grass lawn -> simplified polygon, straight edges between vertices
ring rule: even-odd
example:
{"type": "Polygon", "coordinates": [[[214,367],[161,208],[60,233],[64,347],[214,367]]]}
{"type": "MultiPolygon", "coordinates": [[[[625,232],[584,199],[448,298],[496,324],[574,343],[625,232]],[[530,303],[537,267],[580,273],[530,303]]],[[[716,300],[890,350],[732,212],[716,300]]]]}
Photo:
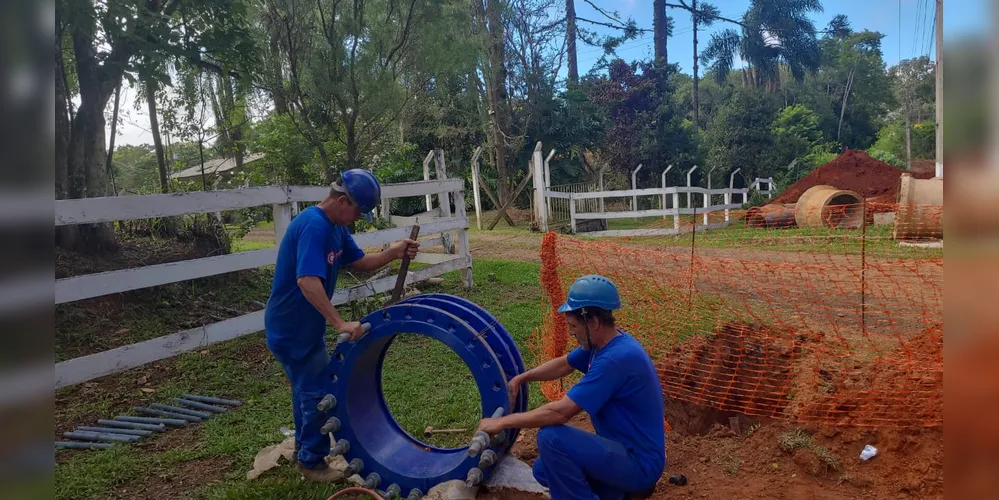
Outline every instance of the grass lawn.
{"type": "MultiPolygon", "coordinates": [[[[653,246],[674,247],[690,247],[693,238],[694,246],[702,248],[723,248],[840,255],[859,255],[863,252],[872,257],[904,259],[930,259],[943,257],[943,250],[900,247],[897,241],[892,239],[890,226],[867,227],[866,233],[860,229],[841,229],[813,228],[769,229],[748,228],[742,221],[733,221],[729,227],[671,236],[638,236],[623,238],[621,240],[653,246]]],[[[660,218],[650,218],[654,220],[638,219],[623,219],[611,220],[609,229],[653,229],[672,228],[672,219],[664,221],[660,218]]],[[[600,239],[587,237],[584,232],[577,237],[588,239],[600,239]]]]}
{"type": "MultiPolygon", "coordinates": [[[[198,498],[326,498],[343,485],[315,485],[303,481],[287,463],[252,482],[244,479],[258,450],[282,440],[281,427],[292,427],[290,392],[282,370],[264,346],[263,333],[259,333],[100,380],[90,387],[76,387],[57,391],[56,425],[93,425],[98,418],[111,418],[145,402],[168,402],[171,397],[190,392],[245,400],[246,405],[185,429],[173,430],[144,442],[103,451],[61,450],[56,454],[55,487],[57,499],[149,498],[168,491],[198,498]],[[151,395],[140,391],[135,380],[148,376],[151,380],[142,384],[155,390],[151,395]]],[[[467,435],[438,435],[426,442],[439,446],[453,446],[467,441],[479,419],[477,391],[459,357],[434,340],[403,336],[390,347],[382,376],[386,400],[400,426],[420,437],[425,426],[468,428],[467,435]]],[[[447,274],[442,285],[421,287],[422,292],[442,292],[465,296],[495,315],[517,340],[528,367],[535,363],[526,344],[541,318],[541,288],[537,285],[539,266],[529,263],[475,260],[476,289],[464,291],[458,271],[447,274]],[[497,276],[493,283],[484,279],[489,272],[497,276]]],[[[152,315],[131,328],[160,334],[167,333],[169,316],[152,315]]],[[[544,402],[536,387],[532,387],[530,400],[533,407],[544,402]]],[[[133,332],[146,338],[154,333],[133,332]]]]}

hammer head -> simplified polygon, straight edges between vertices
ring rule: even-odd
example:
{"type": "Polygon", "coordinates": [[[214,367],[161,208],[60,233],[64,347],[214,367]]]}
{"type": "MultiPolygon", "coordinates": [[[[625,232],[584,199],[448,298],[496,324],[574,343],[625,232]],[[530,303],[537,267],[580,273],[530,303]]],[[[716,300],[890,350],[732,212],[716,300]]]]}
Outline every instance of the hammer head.
{"type": "Polygon", "coordinates": [[[424,437],[431,437],[431,436],[433,432],[433,427],[431,426],[427,426],[424,431],[424,437]]]}

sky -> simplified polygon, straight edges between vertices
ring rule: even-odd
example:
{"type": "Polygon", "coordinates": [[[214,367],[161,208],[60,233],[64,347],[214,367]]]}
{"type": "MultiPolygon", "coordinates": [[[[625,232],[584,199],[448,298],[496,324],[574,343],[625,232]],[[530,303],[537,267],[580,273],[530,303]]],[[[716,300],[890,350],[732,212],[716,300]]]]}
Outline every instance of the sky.
{"type": "MultiPolygon", "coordinates": [[[[823,0],[824,12],[812,15],[817,28],[822,30],[835,15],[843,14],[848,17],[854,30],[867,29],[885,34],[882,44],[885,61],[890,66],[901,60],[926,55],[935,60],[934,27],[935,0],[823,0]]],[[[948,0],[944,5],[944,41],[965,35],[986,33],[992,13],[989,9],[988,0],[948,0]]],[[[148,115],[143,104],[136,110],[133,99],[135,90],[123,87],[121,111],[124,123],[120,126],[115,145],[152,143],[148,115]]],[[[691,73],[693,57],[692,26],[689,14],[678,9],[668,9],[667,15],[674,19],[674,35],[667,42],[668,56],[671,63],[678,63],[682,72],[691,73]]],[[[652,0],[589,0],[606,11],[615,11],[623,18],[633,18],[640,28],[652,29],[652,0]]],[[[652,33],[644,33],[642,37],[623,44],[617,53],[625,60],[652,59],[652,33]]],[[[750,0],[713,0],[722,17],[738,19],[750,4],[750,0]]],[[[601,56],[601,48],[577,44],[580,75],[587,73],[601,56]]],[[[575,0],[577,16],[598,21],[607,20],[584,0],[575,0]]],[[[712,33],[731,27],[728,23],[717,22],[714,26],[698,31],[699,51],[706,47],[712,33]]],[[[598,33],[611,33],[611,29],[579,23],[598,33]]],[[[667,0],[667,3],[678,3],[677,0],[667,0]]]]}

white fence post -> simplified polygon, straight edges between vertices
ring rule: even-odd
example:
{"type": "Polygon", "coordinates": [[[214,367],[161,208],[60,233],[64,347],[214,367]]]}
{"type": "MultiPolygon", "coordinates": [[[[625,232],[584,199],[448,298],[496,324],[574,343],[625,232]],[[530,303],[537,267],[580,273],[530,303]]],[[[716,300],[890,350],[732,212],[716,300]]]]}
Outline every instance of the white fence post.
{"type": "MultiPolygon", "coordinates": [[[[434,152],[434,157],[436,173],[438,180],[443,180],[447,179],[446,168],[443,150],[439,148],[435,148],[434,152]]],[[[449,218],[452,216],[450,192],[445,190],[438,193],[438,203],[439,203],[442,217],[449,218]]],[[[454,237],[453,232],[442,233],[445,251],[451,254],[455,254],[454,237]]]]}
{"type": "MultiPolygon", "coordinates": [[[[673,167],[672,163],[662,172],[662,188],[665,190],[667,187],[667,174],[673,167]]],[[[664,210],[666,209],[666,194],[664,191],[661,202],[662,204],[661,208],[664,210]]],[[[665,220],[666,216],[664,214],[663,219],[665,220]]]]}
{"type": "Polygon", "coordinates": [[[547,195],[547,191],[551,188],[550,159],[555,155],[555,149],[552,149],[544,160],[544,177],[543,198],[545,201],[545,208],[549,213],[546,217],[546,222],[550,216],[551,208],[551,202],[547,195]]]}
{"type": "Polygon", "coordinates": [[[273,211],[275,244],[276,243],[279,247],[281,243],[289,225],[292,219],[292,207],[291,203],[284,203],[280,204],[272,204],[273,211]]]}
{"type": "Polygon", "coordinates": [[[571,231],[574,235],[577,231],[576,216],[576,200],[573,193],[568,193],[570,194],[569,201],[569,207],[570,223],[571,231]]]}
{"type": "MultiPolygon", "coordinates": [[[[603,167],[599,172],[599,191],[604,191],[604,173],[608,167],[603,167]]],[[[599,211],[604,214],[605,211],[605,204],[604,199],[602,196],[599,200],[599,211]]]]}
{"type": "Polygon", "coordinates": [[[546,188],[545,177],[545,169],[546,163],[543,158],[542,148],[542,144],[539,140],[536,144],[532,157],[533,168],[534,206],[536,216],[541,232],[548,232],[548,226],[547,220],[548,216],[544,192],[546,188]]]}
{"type": "MultiPolygon", "coordinates": [[[[631,176],[632,184],[632,189],[637,189],[637,173],[642,169],[643,165],[639,164],[637,168],[633,171],[631,176]]],[[[637,211],[637,196],[632,196],[632,211],[637,211]]]]}
{"type": "MultiPolygon", "coordinates": [[[[469,240],[467,228],[458,229],[458,241],[457,245],[458,255],[463,258],[471,259],[469,240]]],[[[465,220],[467,225],[467,212],[465,206],[464,189],[460,189],[455,192],[455,216],[465,220]]],[[[471,267],[466,268],[462,268],[461,272],[463,283],[466,289],[471,289],[473,286],[473,276],[471,267]]]]}
{"type": "MultiPolygon", "coordinates": [[[[425,181],[429,181],[430,177],[429,162],[433,159],[434,155],[434,151],[430,150],[423,161],[423,176],[425,181]]],[[[432,210],[432,195],[428,193],[425,197],[426,209],[427,213],[432,210]]]]}
{"type": "Polygon", "coordinates": [[[472,175],[473,197],[475,208],[477,227],[478,231],[482,229],[481,224],[481,202],[479,190],[479,162],[483,148],[480,145],[475,151],[471,162],[472,170],[472,175]]]}
{"type": "Polygon", "coordinates": [[[673,209],[676,211],[673,217],[674,227],[675,230],[679,231],[680,225],[679,218],[680,220],[679,205],[679,192],[673,192],[673,209]]]}
{"type": "MultiPolygon", "coordinates": [[[[695,165],[687,172],[686,176],[687,186],[688,188],[692,187],[691,180],[691,175],[699,166],[695,165]]],[[[693,208],[692,203],[691,193],[689,190],[687,193],[687,208],[693,208]]]]}

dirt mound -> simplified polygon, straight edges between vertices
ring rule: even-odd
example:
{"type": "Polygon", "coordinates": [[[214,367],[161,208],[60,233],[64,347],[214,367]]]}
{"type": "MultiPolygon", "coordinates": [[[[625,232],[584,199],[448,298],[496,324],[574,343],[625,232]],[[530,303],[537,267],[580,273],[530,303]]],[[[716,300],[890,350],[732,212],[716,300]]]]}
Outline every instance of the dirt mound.
{"type": "MultiPolygon", "coordinates": [[[[795,203],[806,190],[817,185],[830,185],[839,189],[854,191],[864,198],[875,198],[879,201],[885,200],[890,203],[894,203],[899,187],[902,170],[869,156],[866,152],[858,150],[848,150],[835,159],[819,167],[789,187],[771,202],[776,204],[795,203]]],[[[921,170],[913,174],[918,178],[932,178],[934,173],[921,170]]]]}
{"type": "Polygon", "coordinates": [[[803,343],[815,340],[789,330],[760,325],[735,323],[723,325],[720,330],[709,337],[692,340],[676,348],[660,370],[665,395],[670,402],[667,406],[667,420],[675,430],[688,434],[699,434],[705,432],[715,423],[728,424],[728,417],[740,415],[775,417],[782,415],[789,402],[787,395],[791,386],[793,366],[803,343]]]}
{"type": "Polygon", "coordinates": [[[819,371],[817,380],[822,387],[811,391],[819,397],[805,405],[801,419],[829,422],[839,426],[857,425],[893,428],[937,427],[943,425],[943,357],[942,326],[938,325],[926,329],[909,339],[901,341],[891,350],[865,364],[856,364],[848,369],[829,367],[819,371]]]}

